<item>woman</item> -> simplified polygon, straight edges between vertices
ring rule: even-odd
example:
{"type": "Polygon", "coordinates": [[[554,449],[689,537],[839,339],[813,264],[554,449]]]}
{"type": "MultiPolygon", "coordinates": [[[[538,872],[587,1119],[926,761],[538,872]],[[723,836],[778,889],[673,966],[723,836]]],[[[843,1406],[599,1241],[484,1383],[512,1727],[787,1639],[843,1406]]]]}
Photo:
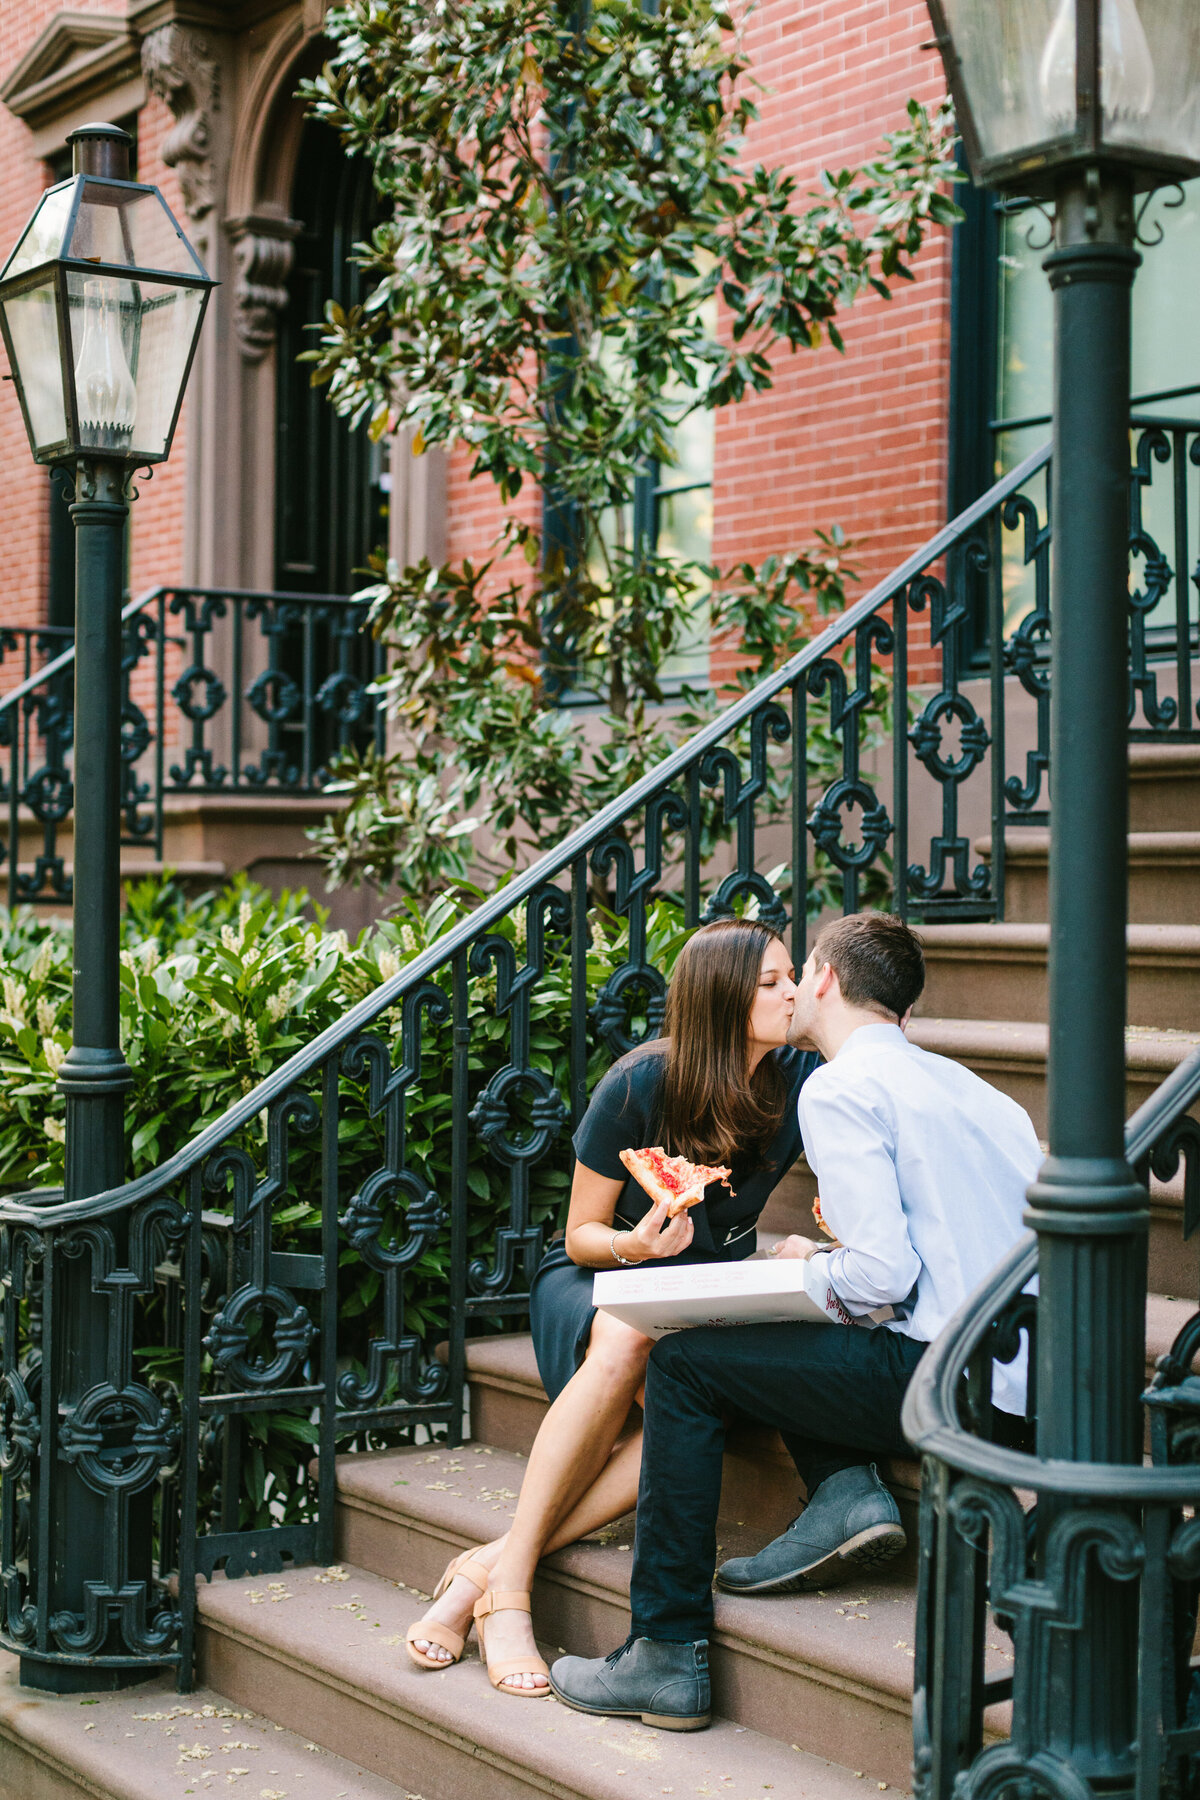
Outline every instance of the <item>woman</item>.
{"type": "Polygon", "coordinates": [[[539,1558],[621,1517],[636,1506],[641,1430],[621,1437],[633,1401],[640,1394],[652,1340],[591,1306],[593,1271],[656,1262],[706,1262],[744,1259],[755,1249],[757,1218],[773,1188],[800,1153],[797,1093],[819,1058],[785,1046],[793,1008],[794,970],[779,934],[759,922],[727,919],[697,930],[680,955],[669,990],[664,1037],[621,1057],[600,1083],[573,1141],[577,1158],[564,1240],[551,1245],[536,1274],[531,1295],[531,1323],[539,1372],[552,1402],[530,1454],[513,1524],[505,1536],[450,1563],[427,1614],[408,1633],[409,1655],[423,1667],[445,1668],[459,1657],[474,1615],[493,1685],[524,1698],[549,1696],[548,1670],[535,1649],[528,1597],[539,1558]],[[619,1150],[659,1144],[696,1162],[731,1165],[731,1193],[719,1183],[709,1187],[704,1201],[670,1222],[620,1164],[619,1150]]]}

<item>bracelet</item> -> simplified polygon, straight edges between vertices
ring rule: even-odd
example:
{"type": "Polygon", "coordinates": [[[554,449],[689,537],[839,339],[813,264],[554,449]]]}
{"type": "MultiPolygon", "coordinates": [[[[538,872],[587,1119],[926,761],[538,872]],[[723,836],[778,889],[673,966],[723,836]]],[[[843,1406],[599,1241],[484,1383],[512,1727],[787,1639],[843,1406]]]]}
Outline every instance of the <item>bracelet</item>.
{"type": "Polygon", "coordinates": [[[629,1267],[634,1267],[638,1266],[636,1259],[628,1259],[622,1256],[616,1247],[616,1238],[618,1234],[614,1229],[610,1241],[610,1253],[618,1265],[629,1267]]]}

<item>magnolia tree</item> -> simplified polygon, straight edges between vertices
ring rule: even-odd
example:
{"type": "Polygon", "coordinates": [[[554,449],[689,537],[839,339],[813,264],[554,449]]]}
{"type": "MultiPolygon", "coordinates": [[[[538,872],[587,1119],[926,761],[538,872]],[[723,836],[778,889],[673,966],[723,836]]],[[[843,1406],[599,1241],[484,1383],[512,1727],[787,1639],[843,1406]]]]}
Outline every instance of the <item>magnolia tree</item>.
{"type": "Polygon", "coordinates": [[[740,648],[743,682],[770,670],[803,643],[806,617],[841,607],[849,574],[836,528],[762,565],[722,569],[661,549],[635,516],[639,479],[669,477],[688,418],[769,391],[778,355],[841,342],[836,315],[869,289],[886,299],[934,225],[954,220],[951,119],[913,103],[878,161],[821,177],[816,193],[803,194],[789,173],[749,160],[745,138],[757,108],[735,21],[707,0],[591,0],[350,0],[325,23],[336,53],[304,95],[353,152],[369,158],[387,220],[357,252],[368,279],[366,303],[348,312],[330,305],[311,371],[340,413],[378,438],[409,426],[415,447],[466,445],[474,477],[493,483],[506,521],[483,564],[378,566],[370,593],[376,626],[393,647],[388,696],[398,729],[394,752],[336,770],[350,804],[322,833],[334,881],[362,876],[421,892],[464,874],[484,846],[504,866],[616,795],[720,703],[706,688],[663,711],[663,669],[708,606],[707,628],[740,648]],[[561,701],[566,688],[598,696],[603,716],[588,734],[561,701]],[[545,497],[540,509],[521,502],[527,483],[545,497]]]}

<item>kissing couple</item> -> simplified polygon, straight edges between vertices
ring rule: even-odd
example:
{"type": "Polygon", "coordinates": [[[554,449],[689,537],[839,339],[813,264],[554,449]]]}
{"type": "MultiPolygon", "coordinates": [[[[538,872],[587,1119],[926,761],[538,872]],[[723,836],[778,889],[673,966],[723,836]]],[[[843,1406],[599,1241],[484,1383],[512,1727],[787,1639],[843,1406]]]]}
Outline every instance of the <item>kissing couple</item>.
{"type": "MultiPolygon", "coordinates": [[[[443,1669],[459,1658],[473,1620],[493,1684],[517,1698],[549,1696],[580,1710],[686,1731],[707,1725],[711,1709],[707,1660],[724,1440],[731,1421],[756,1421],[780,1431],[808,1497],[794,1524],[756,1555],[722,1564],[716,1579],[725,1590],[766,1596],[828,1587],[901,1552],[906,1543],[896,1503],[877,1475],[877,1459],[908,1453],[899,1424],[904,1394],[926,1346],[1021,1234],[1025,1193],[1042,1160],[1033,1124],[1020,1106],[956,1063],[910,1044],[904,1030],[925,981],[921,943],[900,919],[863,912],[825,925],[797,977],[782,938],[761,922],[726,920],[698,929],[680,955],[668,993],[664,1036],[623,1056],[600,1082],[573,1141],[577,1159],[565,1235],[550,1246],[533,1283],[531,1321],[539,1371],[552,1403],[534,1443],[511,1530],[451,1562],[428,1613],[408,1631],[408,1654],[422,1667],[443,1669]],[[758,1214],[802,1149],[817,1180],[831,1246],[793,1235],[776,1247],[779,1256],[824,1257],[824,1272],[855,1324],[797,1322],[688,1329],[655,1342],[591,1306],[593,1272],[653,1261],[667,1264],[740,1260],[755,1251],[758,1214]],[[534,1644],[529,1595],[539,1558],[625,1515],[637,1503],[630,1637],[607,1658],[562,1657],[550,1671],[534,1644]],[[659,1143],[693,1161],[731,1165],[730,1192],[714,1183],[700,1203],[670,1221],[626,1172],[619,1151],[659,1143]],[[641,1430],[628,1424],[635,1398],[644,1410],[641,1430]]],[[[1021,1359],[996,1373],[994,1404],[1015,1416],[1025,1409],[1021,1359]]]]}

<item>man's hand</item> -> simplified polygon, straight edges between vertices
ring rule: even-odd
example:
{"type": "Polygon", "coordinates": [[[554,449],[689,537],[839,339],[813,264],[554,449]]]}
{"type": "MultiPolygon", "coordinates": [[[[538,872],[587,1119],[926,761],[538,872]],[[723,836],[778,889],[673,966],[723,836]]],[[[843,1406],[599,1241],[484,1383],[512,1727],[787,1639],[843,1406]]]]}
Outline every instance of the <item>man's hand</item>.
{"type": "Polygon", "coordinates": [[[796,1234],[791,1234],[779,1243],[769,1248],[768,1255],[781,1258],[808,1260],[817,1252],[830,1248],[830,1245],[821,1243],[796,1234]]]}

